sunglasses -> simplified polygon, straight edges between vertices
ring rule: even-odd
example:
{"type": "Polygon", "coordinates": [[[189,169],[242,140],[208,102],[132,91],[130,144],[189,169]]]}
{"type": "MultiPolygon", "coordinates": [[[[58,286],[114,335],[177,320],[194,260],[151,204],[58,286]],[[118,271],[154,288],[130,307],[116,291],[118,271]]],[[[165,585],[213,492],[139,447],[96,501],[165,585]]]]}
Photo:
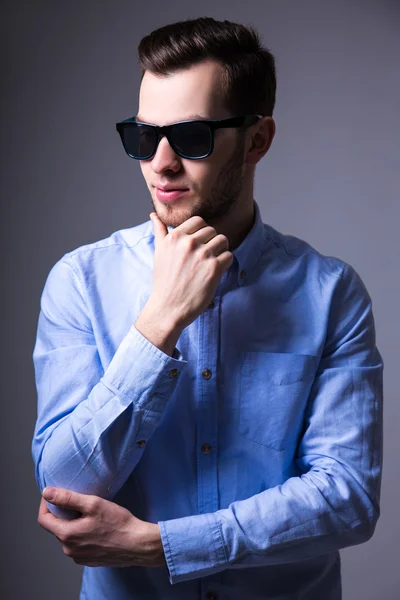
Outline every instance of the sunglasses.
{"type": "Polygon", "coordinates": [[[186,120],[162,126],[136,121],[136,117],[132,117],[116,124],[116,128],[121,138],[126,153],[132,158],[139,160],[146,160],[152,158],[156,152],[161,137],[165,135],[170,145],[176,154],[183,158],[192,159],[204,159],[212,153],[214,146],[214,133],[216,129],[246,126],[250,126],[260,119],[263,115],[246,115],[219,120],[186,120]]]}

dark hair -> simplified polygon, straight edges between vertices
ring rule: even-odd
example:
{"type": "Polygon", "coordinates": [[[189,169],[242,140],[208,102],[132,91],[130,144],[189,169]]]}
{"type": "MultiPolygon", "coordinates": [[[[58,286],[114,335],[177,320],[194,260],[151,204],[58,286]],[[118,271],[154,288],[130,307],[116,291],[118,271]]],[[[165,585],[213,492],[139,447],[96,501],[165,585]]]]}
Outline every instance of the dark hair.
{"type": "Polygon", "coordinates": [[[140,41],[138,48],[139,64],[142,70],[141,80],[146,71],[165,76],[186,68],[206,60],[215,60],[221,65],[221,92],[224,106],[232,115],[257,114],[272,116],[275,103],[276,85],[276,72],[274,55],[266,48],[261,45],[259,35],[253,27],[225,20],[219,21],[209,17],[201,17],[196,19],[176,22],[154,30],[140,41]]]}

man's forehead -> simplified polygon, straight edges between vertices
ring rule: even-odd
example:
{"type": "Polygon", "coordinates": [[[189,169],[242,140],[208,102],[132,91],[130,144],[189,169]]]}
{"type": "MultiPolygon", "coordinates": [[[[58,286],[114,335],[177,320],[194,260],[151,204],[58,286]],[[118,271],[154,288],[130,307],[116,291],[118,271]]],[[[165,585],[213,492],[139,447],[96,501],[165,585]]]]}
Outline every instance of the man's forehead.
{"type": "Polygon", "coordinates": [[[138,121],[164,125],[180,121],[197,119],[201,120],[208,119],[219,119],[221,99],[219,91],[220,83],[220,78],[216,76],[216,64],[205,62],[186,69],[181,69],[166,76],[162,76],[146,71],[141,83],[139,95],[139,104],[137,117],[138,121]]]}

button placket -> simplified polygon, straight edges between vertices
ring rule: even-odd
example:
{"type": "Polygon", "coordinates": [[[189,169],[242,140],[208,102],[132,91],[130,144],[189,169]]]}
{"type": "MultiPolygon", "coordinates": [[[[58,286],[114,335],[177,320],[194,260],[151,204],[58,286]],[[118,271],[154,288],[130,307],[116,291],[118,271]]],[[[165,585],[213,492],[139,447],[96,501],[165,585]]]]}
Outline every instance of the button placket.
{"type": "Polygon", "coordinates": [[[196,389],[197,393],[197,432],[198,446],[197,450],[198,484],[198,503],[199,513],[213,512],[219,508],[217,456],[216,450],[217,444],[218,411],[217,400],[216,375],[219,337],[219,310],[206,310],[199,316],[198,321],[199,328],[198,333],[199,337],[198,372],[196,389]]]}

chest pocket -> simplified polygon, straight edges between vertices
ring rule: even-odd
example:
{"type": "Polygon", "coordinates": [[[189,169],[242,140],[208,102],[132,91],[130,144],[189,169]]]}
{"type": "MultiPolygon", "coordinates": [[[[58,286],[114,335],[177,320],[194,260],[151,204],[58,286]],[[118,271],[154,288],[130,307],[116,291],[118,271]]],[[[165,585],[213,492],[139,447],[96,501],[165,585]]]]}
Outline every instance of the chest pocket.
{"type": "Polygon", "coordinates": [[[313,355],[256,351],[244,352],[242,356],[240,378],[239,419],[239,432],[241,436],[264,446],[280,451],[297,442],[297,438],[302,428],[305,407],[318,365],[318,357],[313,355]]]}

